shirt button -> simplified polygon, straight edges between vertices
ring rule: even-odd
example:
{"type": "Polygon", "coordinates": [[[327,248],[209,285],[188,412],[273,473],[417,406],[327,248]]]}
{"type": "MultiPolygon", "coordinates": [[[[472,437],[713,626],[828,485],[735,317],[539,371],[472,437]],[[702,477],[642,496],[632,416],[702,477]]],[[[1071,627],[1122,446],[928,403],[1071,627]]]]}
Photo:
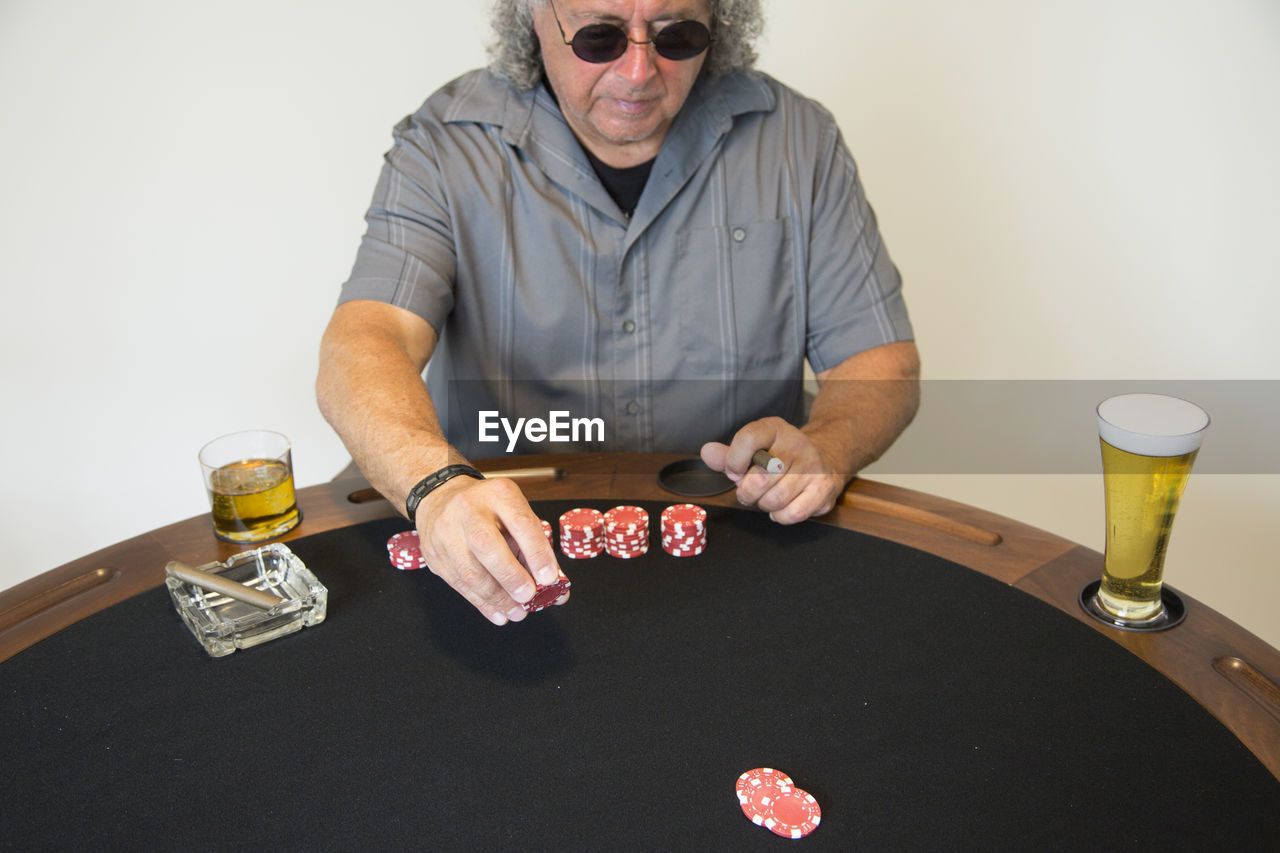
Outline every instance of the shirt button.
{"type": "Polygon", "coordinates": [[[637,402],[632,401],[627,404],[626,409],[627,413],[632,415],[636,414],[640,411],[640,407],[637,402]]]}
{"type": "Polygon", "coordinates": [[[737,242],[741,242],[745,241],[747,234],[745,228],[737,227],[732,232],[732,237],[737,242]]]}
{"type": "Polygon", "coordinates": [[[628,320],[622,324],[622,328],[625,333],[630,334],[634,332],[636,328],[636,324],[632,321],[628,320]]]}

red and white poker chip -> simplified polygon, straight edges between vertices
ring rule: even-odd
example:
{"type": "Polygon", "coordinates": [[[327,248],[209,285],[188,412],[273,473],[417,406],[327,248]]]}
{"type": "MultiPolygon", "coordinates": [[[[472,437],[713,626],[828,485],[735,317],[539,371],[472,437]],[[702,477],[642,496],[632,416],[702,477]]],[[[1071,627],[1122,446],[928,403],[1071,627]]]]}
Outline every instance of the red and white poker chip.
{"type": "Polygon", "coordinates": [[[769,815],[763,820],[763,825],[775,834],[783,837],[795,839],[805,837],[815,830],[821,821],[821,810],[815,798],[807,792],[797,787],[778,793],[769,806],[769,815]]]}
{"type": "Polygon", "coordinates": [[[741,774],[735,789],[744,815],[754,823],[780,836],[795,839],[805,837],[816,829],[821,820],[821,810],[815,798],[807,792],[798,788],[786,773],[770,768],[757,768],[741,774]]]}
{"type": "Polygon", "coordinates": [[[561,537],[561,544],[569,547],[594,549],[604,547],[606,541],[602,538],[592,538],[563,535],[561,537]]]}
{"type": "Polygon", "coordinates": [[[706,532],[706,512],[700,507],[690,504],[672,505],[663,510],[660,519],[660,527],[663,532],[680,535],[696,535],[706,532]]]}
{"type": "MultiPolygon", "coordinates": [[[[631,559],[647,554],[650,547],[649,514],[644,508],[632,505],[620,505],[604,513],[590,508],[574,508],[559,517],[560,549],[562,554],[572,559],[590,559],[604,554],[623,559],[631,559]]],[[[667,506],[660,515],[660,540],[663,550],[672,557],[688,557],[703,554],[707,547],[707,513],[702,507],[687,503],[667,506]]],[[[544,521],[544,531],[549,526],[544,521]]]]}
{"type": "Polygon", "coordinates": [[[569,591],[571,585],[568,578],[561,574],[555,582],[545,585],[538,585],[534,597],[522,605],[523,609],[529,613],[538,612],[552,605],[569,591]]]}
{"type": "Polygon", "coordinates": [[[620,505],[609,510],[604,514],[605,530],[607,534],[612,535],[643,533],[647,537],[648,533],[649,519],[647,511],[640,507],[631,505],[620,505]]]}
{"type": "Polygon", "coordinates": [[[590,559],[598,557],[604,552],[602,548],[595,550],[584,550],[566,549],[562,547],[561,552],[564,556],[570,559],[590,559]]]}
{"type": "Polygon", "coordinates": [[[553,527],[546,519],[539,519],[545,536],[549,542],[553,542],[553,527]]]}
{"type": "Polygon", "coordinates": [[[605,551],[611,556],[623,559],[630,559],[645,555],[649,548],[649,517],[647,511],[640,507],[632,505],[621,505],[613,508],[604,513],[605,532],[604,537],[605,551]]]}
{"type": "Polygon", "coordinates": [[[627,550],[607,548],[606,553],[610,556],[622,559],[631,559],[643,556],[648,552],[649,548],[647,544],[643,546],[627,550]]]}
{"type": "Polygon", "coordinates": [[[737,795],[741,803],[745,804],[749,791],[767,788],[794,787],[794,783],[789,776],[778,770],[766,767],[749,770],[740,775],[736,784],[737,795]]]}
{"type": "Polygon", "coordinates": [[[664,531],[670,530],[676,532],[700,532],[705,530],[707,515],[704,509],[693,504],[684,503],[669,506],[661,513],[661,524],[664,531]]]}
{"type": "Polygon", "coordinates": [[[595,509],[585,508],[576,508],[563,513],[559,519],[561,553],[572,559],[587,559],[596,557],[604,552],[604,515],[595,509]]]}
{"type": "Polygon", "coordinates": [[[559,523],[562,534],[567,533],[572,535],[576,534],[591,537],[598,537],[604,534],[604,516],[598,510],[586,508],[575,508],[564,513],[560,516],[559,523]]]}
{"type": "Polygon", "coordinates": [[[649,539],[646,535],[639,534],[624,536],[608,536],[604,537],[603,542],[607,545],[611,545],[624,547],[647,544],[649,539]]]}
{"type": "Polygon", "coordinates": [[[419,537],[416,531],[410,530],[395,534],[387,542],[388,553],[393,567],[403,571],[416,570],[424,568],[426,564],[421,552],[419,537]]]}
{"type": "Polygon", "coordinates": [[[707,545],[706,510],[693,504],[678,504],[670,506],[663,510],[660,521],[662,547],[667,554],[677,557],[697,556],[705,552],[707,545]]]}

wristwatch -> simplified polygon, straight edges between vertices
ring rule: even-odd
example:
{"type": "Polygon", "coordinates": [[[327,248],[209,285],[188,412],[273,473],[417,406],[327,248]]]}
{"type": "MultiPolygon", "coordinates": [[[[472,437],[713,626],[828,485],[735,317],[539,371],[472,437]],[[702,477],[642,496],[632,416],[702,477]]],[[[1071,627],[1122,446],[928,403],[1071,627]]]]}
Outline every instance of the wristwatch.
{"type": "Polygon", "coordinates": [[[422,480],[411,489],[406,499],[406,513],[411,523],[416,523],[416,511],[422,499],[426,497],[429,493],[451,479],[458,476],[463,475],[479,479],[485,479],[484,475],[474,467],[464,464],[453,464],[440,469],[422,480]]]}

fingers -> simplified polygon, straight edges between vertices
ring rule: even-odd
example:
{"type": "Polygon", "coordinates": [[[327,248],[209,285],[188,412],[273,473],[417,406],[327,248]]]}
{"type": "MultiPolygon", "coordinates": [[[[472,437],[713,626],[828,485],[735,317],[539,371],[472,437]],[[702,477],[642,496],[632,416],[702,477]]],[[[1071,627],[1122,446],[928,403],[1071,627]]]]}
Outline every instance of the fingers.
{"type": "Polygon", "coordinates": [[[417,516],[420,540],[427,565],[496,626],[526,618],[522,604],[533,598],[538,584],[553,583],[559,575],[559,565],[540,523],[517,486],[509,480],[498,478],[483,480],[456,478],[431,493],[421,504],[417,516]]]}
{"type": "Polygon", "coordinates": [[[808,481],[800,491],[792,497],[776,496],[772,490],[764,496],[758,505],[760,509],[767,511],[773,521],[786,525],[798,523],[813,517],[824,515],[833,509],[840,492],[840,484],[831,477],[824,475],[808,475],[808,481]]]}
{"type": "Polygon", "coordinates": [[[727,469],[726,465],[729,446],[718,442],[708,442],[702,446],[700,453],[701,459],[710,469],[724,473],[730,480],[736,483],[740,480],[742,475],[727,469]]]}
{"type": "Polygon", "coordinates": [[[729,445],[703,446],[703,458],[710,467],[713,461],[723,461],[725,474],[737,483],[736,496],[740,504],[765,510],[775,522],[791,524],[831,511],[843,485],[843,478],[828,465],[819,447],[803,432],[780,418],[767,418],[746,424],[734,437],[729,445]],[[786,467],[782,474],[771,474],[753,461],[753,456],[762,448],[781,459],[786,467]]]}
{"type": "Polygon", "coordinates": [[[770,417],[748,423],[736,433],[724,456],[724,469],[726,474],[737,475],[737,479],[747,476],[753,467],[753,457],[756,451],[763,449],[767,450],[783,443],[788,434],[800,432],[782,418],[770,417]]]}

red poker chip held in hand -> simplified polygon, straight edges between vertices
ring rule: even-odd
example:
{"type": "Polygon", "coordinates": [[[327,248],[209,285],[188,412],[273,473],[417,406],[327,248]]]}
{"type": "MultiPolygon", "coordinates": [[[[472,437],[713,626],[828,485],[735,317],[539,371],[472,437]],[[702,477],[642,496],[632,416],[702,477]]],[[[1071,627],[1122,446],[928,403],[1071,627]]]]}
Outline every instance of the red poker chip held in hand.
{"type": "MultiPolygon", "coordinates": [[[[402,571],[413,571],[425,568],[426,564],[421,552],[420,540],[416,531],[410,530],[395,534],[387,541],[387,548],[392,566],[402,571]]],[[[570,587],[570,580],[562,574],[555,582],[545,585],[538,585],[534,597],[522,605],[525,611],[531,613],[540,611],[552,605],[560,598],[567,593],[570,587]]],[[[544,530],[550,539],[549,526],[544,522],[544,530]]]]}
{"type": "Polygon", "coordinates": [[[561,597],[569,591],[571,585],[568,578],[562,574],[555,582],[545,585],[538,585],[534,597],[522,605],[523,609],[529,613],[538,612],[551,606],[561,597]]]}

